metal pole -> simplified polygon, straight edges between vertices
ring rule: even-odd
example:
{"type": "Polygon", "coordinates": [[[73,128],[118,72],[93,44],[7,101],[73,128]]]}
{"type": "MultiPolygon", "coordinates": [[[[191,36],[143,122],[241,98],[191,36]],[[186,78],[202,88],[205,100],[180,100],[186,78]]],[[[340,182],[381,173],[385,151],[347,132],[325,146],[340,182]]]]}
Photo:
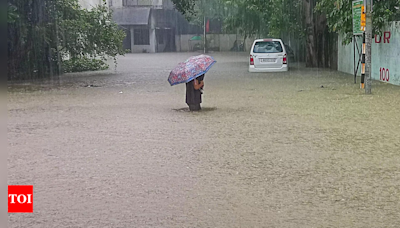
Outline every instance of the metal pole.
{"type": "Polygon", "coordinates": [[[365,62],[366,46],[366,42],[365,44],[366,40],[366,36],[365,32],[363,32],[363,36],[362,37],[363,41],[362,46],[362,58],[361,62],[362,66],[361,71],[361,81],[360,88],[363,89],[365,88],[365,62]]]}
{"type": "Polygon", "coordinates": [[[204,50],[203,50],[205,55],[206,51],[206,19],[204,14],[204,27],[203,25],[204,29],[204,33],[203,36],[204,36],[203,40],[204,50]]]}
{"type": "MultiPolygon", "coordinates": [[[[354,82],[355,84],[357,83],[356,76],[357,78],[356,62],[356,39],[354,35],[353,36],[353,50],[354,56],[353,54],[354,60],[353,70],[354,72],[354,82]]],[[[358,54],[359,56],[359,53],[358,54]]]]}
{"type": "Polygon", "coordinates": [[[203,14],[203,51],[205,55],[206,52],[206,15],[205,17],[206,11],[205,7],[206,3],[205,5],[205,0],[203,0],[201,1],[202,5],[201,7],[203,14]]]}
{"type": "Polygon", "coordinates": [[[372,55],[371,51],[372,39],[372,0],[366,0],[367,3],[366,8],[366,33],[365,31],[366,39],[366,52],[365,59],[366,67],[365,74],[366,78],[365,91],[366,94],[371,94],[372,81],[371,78],[371,69],[372,55]]]}
{"type": "MultiPolygon", "coordinates": [[[[365,28],[363,24],[362,26],[363,30],[362,41],[362,58],[361,62],[362,66],[361,71],[361,79],[360,88],[363,89],[365,88],[365,65],[366,43],[366,39],[365,28]]],[[[366,2],[369,0],[364,0],[364,5],[362,13],[362,19],[365,15],[366,11],[366,2]]],[[[363,23],[363,20],[361,20],[361,23],[363,23]]]]}

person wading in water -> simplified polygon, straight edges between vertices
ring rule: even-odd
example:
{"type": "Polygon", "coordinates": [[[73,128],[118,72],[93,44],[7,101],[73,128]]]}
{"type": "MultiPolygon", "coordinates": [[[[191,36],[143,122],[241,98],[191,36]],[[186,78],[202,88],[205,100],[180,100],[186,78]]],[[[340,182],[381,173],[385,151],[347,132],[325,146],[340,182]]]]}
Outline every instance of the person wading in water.
{"type": "Polygon", "coordinates": [[[204,74],[197,78],[187,83],[186,84],[186,103],[188,104],[190,111],[198,111],[202,110],[200,105],[202,102],[201,95],[202,97],[202,90],[204,86],[204,74]]]}

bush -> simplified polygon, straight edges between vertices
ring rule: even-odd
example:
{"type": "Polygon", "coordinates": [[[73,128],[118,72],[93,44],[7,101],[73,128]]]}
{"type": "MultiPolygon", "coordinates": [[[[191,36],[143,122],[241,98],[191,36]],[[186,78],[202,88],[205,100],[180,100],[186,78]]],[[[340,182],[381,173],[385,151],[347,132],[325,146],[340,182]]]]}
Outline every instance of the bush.
{"type": "Polygon", "coordinates": [[[83,57],[79,58],[75,58],[64,61],[63,62],[63,69],[65,73],[75,72],[92,71],[105,70],[109,68],[108,64],[106,64],[103,60],[95,59],[91,59],[86,57],[83,57]]]}

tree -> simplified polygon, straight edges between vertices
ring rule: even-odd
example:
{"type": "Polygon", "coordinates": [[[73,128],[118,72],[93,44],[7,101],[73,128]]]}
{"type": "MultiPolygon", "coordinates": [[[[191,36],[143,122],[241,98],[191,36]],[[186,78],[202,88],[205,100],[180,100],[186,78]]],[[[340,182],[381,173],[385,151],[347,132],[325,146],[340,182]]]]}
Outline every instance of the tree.
{"type": "MultiPolygon", "coordinates": [[[[226,31],[234,33],[238,32],[246,38],[250,36],[267,37],[283,37],[290,33],[297,35],[297,38],[304,39],[303,19],[301,14],[302,10],[302,0],[226,0],[213,1],[218,3],[218,7],[205,5],[206,9],[213,10],[218,8],[223,19],[226,31]]],[[[196,14],[196,6],[205,3],[201,0],[173,0],[177,9],[191,19],[190,15],[196,14]]]]}
{"type": "Polygon", "coordinates": [[[7,11],[8,12],[4,12],[5,10],[6,9],[1,9],[4,11],[2,12],[8,14],[7,15],[7,21],[8,23],[12,23],[16,21],[19,17],[20,16],[16,13],[17,11],[17,9],[14,4],[8,3],[7,11]]]}
{"type": "Polygon", "coordinates": [[[121,45],[125,35],[111,19],[111,14],[106,6],[99,6],[89,11],[81,8],[77,0],[59,0],[55,1],[51,0],[8,0],[9,5],[8,8],[10,13],[7,18],[8,24],[8,79],[17,80],[34,79],[48,77],[62,73],[60,68],[63,60],[62,56],[68,55],[72,58],[78,59],[83,57],[92,59],[99,57],[103,59],[108,56],[114,57],[125,53],[121,45]]]}
{"type": "Polygon", "coordinates": [[[239,32],[240,34],[244,35],[245,39],[249,36],[266,34],[268,30],[264,22],[264,18],[265,14],[258,9],[258,5],[262,5],[260,0],[172,0],[179,11],[185,15],[190,22],[198,25],[202,25],[204,16],[208,19],[221,19],[224,23],[224,30],[233,33],[239,32]]]}
{"type": "Polygon", "coordinates": [[[190,15],[195,13],[195,5],[201,0],[172,0],[172,1],[174,4],[176,9],[184,15],[186,16],[190,16],[190,15]]]}
{"type": "Polygon", "coordinates": [[[8,15],[8,24],[7,28],[8,34],[8,60],[7,58],[8,79],[27,79],[47,77],[57,72],[56,65],[53,60],[52,51],[55,47],[55,43],[51,42],[54,35],[55,25],[51,22],[54,17],[51,10],[53,2],[48,0],[36,1],[23,0],[25,1],[9,0],[8,5],[9,14],[8,15]]]}
{"type": "MultiPolygon", "coordinates": [[[[336,32],[345,36],[344,43],[350,43],[352,35],[352,10],[351,6],[352,0],[247,0],[223,0],[225,6],[228,10],[224,21],[228,29],[234,29],[238,28],[241,33],[245,35],[266,35],[276,37],[284,37],[286,33],[293,32],[306,43],[306,65],[309,67],[325,67],[329,66],[329,60],[331,57],[329,51],[332,46],[331,41],[336,32]]],[[[373,25],[374,33],[380,34],[386,23],[391,20],[400,19],[400,0],[374,0],[373,25]]],[[[185,14],[189,14],[193,13],[196,5],[201,0],[173,0],[178,10],[185,14]]]]}
{"type": "MultiPolygon", "coordinates": [[[[326,14],[327,21],[330,31],[339,33],[344,36],[343,43],[347,44],[351,42],[353,34],[352,21],[352,0],[318,0],[316,7],[316,11],[326,14]]],[[[373,11],[372,15],[373,21],[373,34],[381,34],[383,29],[387,23],[387,22],[400,19],[400,12],[399,8],[400,4],[400,0],[374,0],[373,3],[373,11]]]]}
{"type": "Polygon", "coordinates": [[[236,0],[230,1],[224,1],[228,11],[224,20],[225,24],[225,28],[229,31],[233,31],[236,33],[237,29],[243,36],[244,34],[245,40],[249,36],[257,35],[262,36],[262,34],[268,33],[268,27],[262,25],[265,25],[264,16],[265,16],[254,1],[236,0]]]}
{"type": "Polygon", "coordinates": [[[329,39],[331,34],[328,33],[326,15],[323,13],[315,12],[316,0],[303,0],[305,22],[306,32],[306,67],[329,67],[329,60],[331,57],[329,51],[329,39]]]}
{"type": "Polygon", "coordinates": [[[60,19],[58,24],[60,32],[59,40],[62,45],[61,52],[71,55],[71,58],[93,57],[100,57],[104,59],[108,56],[115,57],[118,55],[124,55],[124,50],[122,44],[125,34],[112,20],[112,15],[106,6],[98,6],[90,10],[82,9],[73,1],[73,7],[69,7],[64,4],[70,4],[71,0],[57,1],[61,9],[66,8],[72,12],[65,13],[65,11],[60,11],[59,15],[60,19]]]}

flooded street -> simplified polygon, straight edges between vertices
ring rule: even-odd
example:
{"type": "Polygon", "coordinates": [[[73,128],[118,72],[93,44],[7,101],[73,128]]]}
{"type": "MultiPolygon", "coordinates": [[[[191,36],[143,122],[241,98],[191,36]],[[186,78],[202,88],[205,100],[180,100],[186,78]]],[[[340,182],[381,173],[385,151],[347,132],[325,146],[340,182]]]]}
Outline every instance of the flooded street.
{"type": "Polygon", "coordinates": [[[325,69],[309,69],[294,63],[288,73],[248,73],[248,54],[212,53],[217,62],[206,76],[201,113],[191,113],[186,110],[184,85],[170,86],[167,80],[169,72],[177,63],[186,59],[192,53],[174,53],[170,54],[129,54],[118,59],[118,68],[107,71],[65,75],[57,80],[9,86],[8,93],[8,185],[34,185],[34,214],[9,214],[9,227],[244,227],[398,227],[400,210],[400,87],[373,81],[373,95],[365,95],[353,81],[352,76],[325,69]]]}

